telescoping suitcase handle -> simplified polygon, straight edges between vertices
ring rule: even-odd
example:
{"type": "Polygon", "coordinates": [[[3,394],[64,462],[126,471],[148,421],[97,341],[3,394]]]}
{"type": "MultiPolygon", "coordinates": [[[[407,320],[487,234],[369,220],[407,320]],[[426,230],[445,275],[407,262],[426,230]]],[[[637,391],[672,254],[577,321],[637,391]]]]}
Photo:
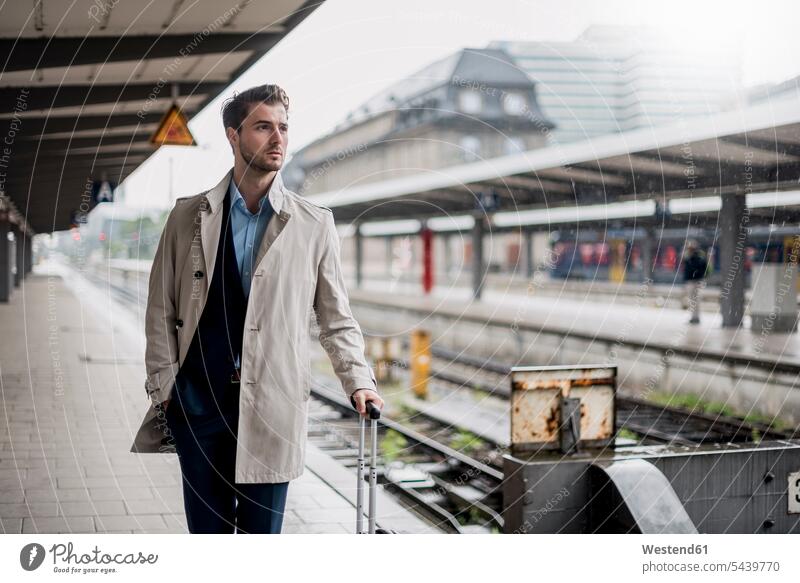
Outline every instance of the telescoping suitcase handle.
{"type": "MultiPolygon", "coordinates": [[[[371,430],[371,441],[369,475],[368,530],[371,534],[376,532],[376,504],[377,482],[377,421],[380,417],[380,410],[370,401],[366,401],[367,414],[370,418],[371,430]]],[[[364,451],[365,447],[365,429],[366,421],[364,416],[359,413],[359,443],[357,481],[357,505],[356,534],[363,534],[363,490],[365,463],[364,451]]]]}

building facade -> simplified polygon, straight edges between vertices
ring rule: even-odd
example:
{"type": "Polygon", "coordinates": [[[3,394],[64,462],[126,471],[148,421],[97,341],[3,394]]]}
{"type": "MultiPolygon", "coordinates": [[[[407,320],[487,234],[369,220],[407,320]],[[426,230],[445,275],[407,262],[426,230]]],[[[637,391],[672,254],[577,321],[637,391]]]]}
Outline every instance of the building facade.
{"type": "Polygon", "coordinates": [[[685,118],[712,114],[735,108],[742,92],[740,48],[735,39],[723,45],[707,46],[696,43],[678,41],[655,29],[615,26],[591,26],[573,42],[532,42],[494,41],[488,46],[506,50],[536,83],[539,103],[543,112],[556,126],[552,136],[556,142],[565,143],[601,135],[677,122],[685,118]]]}
{"type": "Polygon", "coordinates": [[[296,152],[285,170],[285,179],[289,187],[305,194],[324,192],[351,185],[382,180],[538,148],[548,144],[548,134],[554,126],[541,112],[538,105],[535,84],[503,49],[465,49],[433,63],[367,101],[331,132],[296,152]]]}

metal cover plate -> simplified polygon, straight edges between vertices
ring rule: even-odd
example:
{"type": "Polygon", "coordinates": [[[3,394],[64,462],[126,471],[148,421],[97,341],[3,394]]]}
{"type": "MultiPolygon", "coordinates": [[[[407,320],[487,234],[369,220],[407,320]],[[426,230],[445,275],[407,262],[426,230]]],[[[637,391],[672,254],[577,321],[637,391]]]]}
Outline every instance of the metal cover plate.
{"type": "Polygon", "coordinates": [[[616,367],[604,365],[513,367],[511,373],[511,444],[515,449],[536,447],[547,449],[558,447],[561,422],[559,404],[562,396],[579,398],[581,402],[581,445],[600,447],[610,444],[616,431],[615,418],[616,367]]]}

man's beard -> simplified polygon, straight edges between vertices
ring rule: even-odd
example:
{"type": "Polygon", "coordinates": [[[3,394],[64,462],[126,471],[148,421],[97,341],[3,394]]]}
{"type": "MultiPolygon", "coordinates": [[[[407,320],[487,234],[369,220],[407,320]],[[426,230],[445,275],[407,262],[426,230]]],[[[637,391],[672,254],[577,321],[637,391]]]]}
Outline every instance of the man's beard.
{"type": "Polygon", "coordinates": [[[266,173],[280,170],[282,166],[282,157],[276,162],[258,160],[256,156],[240,145],[240,153],[242,157],[247,164],[249,170],[254,170],[266,173]]]}

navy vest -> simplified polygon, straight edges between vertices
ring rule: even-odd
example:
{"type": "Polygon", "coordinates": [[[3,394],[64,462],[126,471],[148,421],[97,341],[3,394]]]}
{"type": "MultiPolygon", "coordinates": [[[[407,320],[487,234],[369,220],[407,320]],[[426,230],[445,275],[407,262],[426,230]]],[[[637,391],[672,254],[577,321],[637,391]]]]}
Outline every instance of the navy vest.
{"type": "MultiPolygon", "coordinates": [[[[247,305],[235,253],[230,215],[230,191],[224,198],[221,229],[214,270],[205,306],[186,356],[176,377],[175,391],[184,411],[191,415],[220,415],[225,391],[231,389],[231,376],[235,371],[235,356],[241,354],[247,305]]],[[[195,280],[204,285],[203,279],[195,280]]]]}

